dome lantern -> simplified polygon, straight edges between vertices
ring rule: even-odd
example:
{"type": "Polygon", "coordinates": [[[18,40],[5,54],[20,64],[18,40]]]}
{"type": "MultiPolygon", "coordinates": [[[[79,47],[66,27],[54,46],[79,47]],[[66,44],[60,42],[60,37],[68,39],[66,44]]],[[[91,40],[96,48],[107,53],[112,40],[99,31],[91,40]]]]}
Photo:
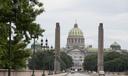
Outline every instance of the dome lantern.
{"type": "Polygon", "coordinates": [[[76,22],[74,25],[74,28],[78,28],[78,24],[76,22]]]}

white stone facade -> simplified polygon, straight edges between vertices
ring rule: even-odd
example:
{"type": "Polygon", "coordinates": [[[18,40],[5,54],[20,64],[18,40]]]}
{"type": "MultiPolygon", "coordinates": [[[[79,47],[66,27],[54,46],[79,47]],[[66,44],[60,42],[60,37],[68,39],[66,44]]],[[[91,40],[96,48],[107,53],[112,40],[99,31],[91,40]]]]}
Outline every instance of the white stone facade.
{"type": "Polygon", "coordinates": [[[73,61],[74,65],[73,63],[72,69],[75,70],[75,69],[79,70],[83,70],[83,65],[85,54],[85,52],[79,49],[71,49],[73,50],[69,50],[68,55],[70,55],[72,57],[73,61]]]}
{"type": "Polygon", "coordinates": [[[74,24],[74,28],[72,28],[69,32],[67,40],[67,51],[66,49],[67,54],[71,56],[73,60],[73,65],[71,69],[81,71],[79,70],[83,70],[83,64],[86,53],[84,52],[86,52],[84,48],[85,48],[85,40],[83,34],[83,32],[79,29],[77,24],[74,24]]]}

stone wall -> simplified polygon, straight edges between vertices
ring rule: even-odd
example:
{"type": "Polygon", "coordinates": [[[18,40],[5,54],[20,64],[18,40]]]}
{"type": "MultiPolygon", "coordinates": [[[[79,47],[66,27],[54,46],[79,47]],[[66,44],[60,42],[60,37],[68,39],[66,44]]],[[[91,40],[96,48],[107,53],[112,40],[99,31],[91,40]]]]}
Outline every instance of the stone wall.
{"type": "MultiPolygon", "coordinates": [[[[26,70],[22,71],[11,71],[11,76],[31,76],[32,74],[32,70],[26,70]]],[[[8,76],[8,70],[2,69],[0,69],[0,76],[8,76]]],[[[43,71],[41,70],[35,70],[35,76],[42,76],[43,71]]],[[[45,70],[45,74],[48,75],[48,74],[45,70]]]]}

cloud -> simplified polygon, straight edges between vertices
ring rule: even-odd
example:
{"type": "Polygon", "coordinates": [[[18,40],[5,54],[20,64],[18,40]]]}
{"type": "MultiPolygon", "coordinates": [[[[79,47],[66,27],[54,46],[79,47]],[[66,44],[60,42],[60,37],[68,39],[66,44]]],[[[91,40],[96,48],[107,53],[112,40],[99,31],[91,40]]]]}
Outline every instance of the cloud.
{"type": "Polygon", "coordinates": [[[53,11],[62,9],[67,8],[73,5],[72,1],[73,2],[75,1],[73,0],[38,0],[44,3],[44,4],[45,9],[48,9],[45,11],[53,11]]]}
{"type": "Polygon", "coordinates": [[[89,11],[96,12],[100,14],[108,15],[111,14],[117,14],[125,12],[128,12],[127,8],[128,10],[128,4],[127,6],[128,2],[127,0],[81,0],[81,2],[80,0],[78,4],[81,9],[89,11]]]}
{"type": "Polygon", "coordinates": [[[50,46],[51,44],[54,45],[54,37],[55,33],[54,32],[55,28],[55,24],[56,22],[60,22],[61,28],[61,47],[65,47],[66,43],[67,36],[70,29],[73,28],[76,18],[79,26],[83,32],[86,40],[85,40],[87,44],[93,44],[93,46],[97,47],[98,42],[97,44],[98,26],[100,22],[102,22],[104,23],[105,39],[105,47],[109,47],[109,45],[115,41],[119,42],[123,47],[128,49],[127,45],[126,45],[128,42],[128,37],[126,36],[128,32],[127,28],[128,28],[128,6],[128,0],[39,0],[42,1],[44,3],[44,7],[46,11],[37,18],[37,22],[40,23],[42,28],[46,29],[45,35],[43,36],[48,37],[50,46]]]}

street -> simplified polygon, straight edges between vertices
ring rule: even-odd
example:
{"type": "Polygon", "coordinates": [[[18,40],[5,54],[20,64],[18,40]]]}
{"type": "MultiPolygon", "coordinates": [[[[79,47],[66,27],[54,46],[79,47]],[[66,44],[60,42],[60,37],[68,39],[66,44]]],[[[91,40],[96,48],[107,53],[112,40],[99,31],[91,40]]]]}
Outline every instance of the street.
{"type": "MultiPolygon", "coordinates": [[[[66,75],[62,75],[65,76],[99,76],[95,73],[90,74],[84,73],[71,73],[73,74],[70,73],[66,75]]],[[[107,74],[104,76],[126,76],[128,75],[123,75],[119,74],[121,75],[115,74],[107,74]]]]}
{"type": "Polygon", "coordinates": [[[76,73],[71,73],[73,74],[70,73],[65,76],[90,76],[86,74],[76,73]]]}

